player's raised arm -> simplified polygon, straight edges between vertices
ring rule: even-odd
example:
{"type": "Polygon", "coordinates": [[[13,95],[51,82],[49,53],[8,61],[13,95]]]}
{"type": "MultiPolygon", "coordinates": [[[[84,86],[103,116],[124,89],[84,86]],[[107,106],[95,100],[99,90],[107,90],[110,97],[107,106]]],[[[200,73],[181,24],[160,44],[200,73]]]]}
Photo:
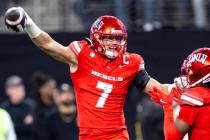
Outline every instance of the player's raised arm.
{"type": "Polygon", "coordinates": [[[65,47],[51,38],[47,32],[41,31],[40,35],[34,38],[31,38],[35,45],[37,46],[46,53],[51,56],[57,60],[68,64],[72,66],[77,65],[77,60],[74,54],[69,47],[65,47]]]}
{"type": "Polygon", "coordinates": [[[71,66],[76,66],[77,64],[77,60],[74,54],[69,47],[65,47],[51,38],[48,33],[45,32],[40,29],[33,21],[24,10],[23,8],[19,7],[15,7],[8,9],[6,13],[5,14],[5,24],[6,24],[8,28],[10,28],[15,31],[18,32],[25,30],[35,45],[37,46],[46,53],[51,56],[57,60],[68,64],[71,66]]]}

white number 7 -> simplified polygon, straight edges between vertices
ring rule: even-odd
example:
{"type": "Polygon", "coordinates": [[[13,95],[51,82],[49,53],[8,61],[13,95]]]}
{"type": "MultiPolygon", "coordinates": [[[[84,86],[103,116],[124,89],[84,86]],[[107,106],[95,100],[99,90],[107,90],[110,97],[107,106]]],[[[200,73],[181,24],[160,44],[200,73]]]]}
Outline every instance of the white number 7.
{"type": "Polygon", "coordinates": [[[111,84],[106,83],[99,81],[98,80],[96,88],[100,89],[104,90],[103,91],[97,102],[96,107],[97,108],[103,108],[106,101],[109,95],[112,91],[113,85],[111,84]]]}

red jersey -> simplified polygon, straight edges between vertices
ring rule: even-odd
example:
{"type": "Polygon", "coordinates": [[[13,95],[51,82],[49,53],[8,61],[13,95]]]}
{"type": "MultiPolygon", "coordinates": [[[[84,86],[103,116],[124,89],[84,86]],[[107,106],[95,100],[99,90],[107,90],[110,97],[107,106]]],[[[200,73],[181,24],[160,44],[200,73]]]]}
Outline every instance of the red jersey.
{"type": "Polygon", "coordinates": [[[144,70],[144,62],[141,56],[136,54],[125,53],[124,55],[119,57],[112,61],[110,61],[106,58],[95,52],[94,48],[90,46],[87,42],[83,40],[84,41],[76,41],[72,42],[69,46],[74,53],[77,57],[78,63],[78,68],[75,72],[70,74],[74,87],[77,105],[78,111],[78,126],[81,128],[96,128],[100,129],[107,128],[126,128],[125,123],[123,108],[128,88],[138,71],[144,70]]]}
{"type": "MultiPolygon", "coordinates": [[[[206,102],[204,102],[204,104],[200,106],[185,105],[181,105],[181,106],[179,114],[178,119],[182,120],[188,124],[191,128],[189,132],[188,131],[189,140],[209,140],[210,138],[210,104],[206,102]]],[[[185,95],[185,99],[192,103],[192,102],[199,103],[205,101],[205,99],[209,99],[210,95],[210,89],[201,87],[194,87],[196,88],[191,88],[187,90],[184,94],[185,95]]]]}

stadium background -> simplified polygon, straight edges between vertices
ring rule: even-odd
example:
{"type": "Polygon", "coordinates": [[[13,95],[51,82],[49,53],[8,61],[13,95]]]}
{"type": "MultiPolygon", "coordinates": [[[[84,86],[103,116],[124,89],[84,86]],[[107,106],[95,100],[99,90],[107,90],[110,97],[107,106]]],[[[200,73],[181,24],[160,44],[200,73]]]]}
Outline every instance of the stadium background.
{"type": "MultiPolygon", "coordinates": [[[[3,23],[3,14],[8,7],[21,5],[41,28],[50,33],[54,39],[64,45],[68,45],[72,40],[79,40],[88,35],[91,24],[98,16],[106,14],[118,16],[126,25],[128,30],[128,51],[137,53],[142,55],[146,63],[146,68],[150,75],[161,82],[172,83],[174,77],[179,76],[180,68],[184,58],[193,50],[200,47],[209,47],[210,42],[209,38],[210,34],[209,30],[210,26],[208,19],[210,13],[209,9],[210,3],[208,0],[125,0],[64,0],[60,1],[56,0],[0,0],[0,49],[0,62],[1,66],[0,71],[0,102],[4,101],[7,97],[4,93],[4,82],[7,77],[14,74],[21,76],[24,80],[27,90],[27,96],[32,98],[35,96],[31,87],[31,75],[36,71],[43,71],[53,76],[58,83],[67,82],[71,83],[69,75],[69,71],[67,66],[54,60],[36,48],[25,33],[21,33],[15,34],[7,30],[3,23]],[[196,19],[198,15],[200,18],[196,19]]],[[[135,139],[136,135],[140,138],[141,133],[139,129],[134,130],[134,126],[137,129],[136,122],[143,113],[141,106],[142,99],[145,94],[139,94],[135,88],[131,87],[128,95],[125,109],[127,121],[131,139],[135,139]]]]}

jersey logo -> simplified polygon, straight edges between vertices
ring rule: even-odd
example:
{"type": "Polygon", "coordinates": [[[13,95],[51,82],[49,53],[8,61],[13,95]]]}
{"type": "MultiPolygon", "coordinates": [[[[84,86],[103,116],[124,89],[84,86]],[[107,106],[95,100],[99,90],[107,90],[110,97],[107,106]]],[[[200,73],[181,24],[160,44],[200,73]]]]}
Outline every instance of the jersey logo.
{"type": "Polygon", "coordinates": [[[95,53],[94,52],[90,52],[89,56],[90,54],[90,57],[94,58],[95,57],[95,53]]]}
{"type": "Polygon", "coordinates": [[[102,78],[106,80],[115,81],[123,81],[123,77],[116,77],[110,76],[97,72],[93,70],[91,72],[92,75],[102,78]]]}

